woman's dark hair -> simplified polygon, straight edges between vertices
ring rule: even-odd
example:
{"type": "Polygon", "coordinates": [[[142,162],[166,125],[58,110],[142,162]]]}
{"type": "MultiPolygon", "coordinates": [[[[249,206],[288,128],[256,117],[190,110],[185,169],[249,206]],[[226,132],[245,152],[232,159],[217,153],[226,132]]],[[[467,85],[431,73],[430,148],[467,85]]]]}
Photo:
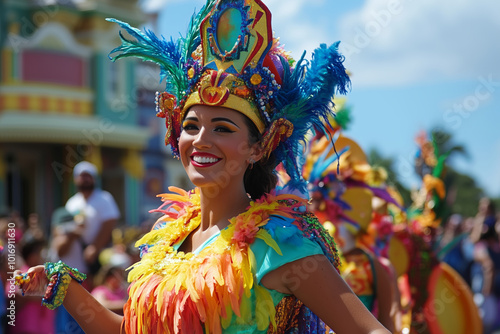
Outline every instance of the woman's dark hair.
{"type": "MultiPolygon", "coordinates": [[[[276,166],[276,160],[274,155],[272,152],[267,160],[265,157],[248,167],[244,175],[244,183],[245,189],[252,199],[258,199],[276,187],[277,181],[277,177],[273,170],[276,166]]],[[[249,129],[249,139],[250,145],[260,141],[262,137],[254,123],[249,118],[245,116],[245,121],[249,129]]]]}

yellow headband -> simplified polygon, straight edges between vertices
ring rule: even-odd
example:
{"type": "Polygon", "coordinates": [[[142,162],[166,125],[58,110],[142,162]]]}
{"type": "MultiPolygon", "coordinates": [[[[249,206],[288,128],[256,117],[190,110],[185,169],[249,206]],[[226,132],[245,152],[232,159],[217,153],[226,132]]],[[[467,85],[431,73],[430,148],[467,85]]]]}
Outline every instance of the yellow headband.
{"type": "Polygon", "coordinates": [[[229,108],[237,111],[245,115],[254,123],[261,134],[265,131],[265,126],[253,101],[249,90],[241,80],[232,75],[225,75],[223,79],[224,72],[220,70],[217,72],[208,70],[201,80],[197,90],[194,90],[188,97],[183,107],[181,114],[182,119],[187,110],[194,105],[200,105],[219,106],[229,108]]]}

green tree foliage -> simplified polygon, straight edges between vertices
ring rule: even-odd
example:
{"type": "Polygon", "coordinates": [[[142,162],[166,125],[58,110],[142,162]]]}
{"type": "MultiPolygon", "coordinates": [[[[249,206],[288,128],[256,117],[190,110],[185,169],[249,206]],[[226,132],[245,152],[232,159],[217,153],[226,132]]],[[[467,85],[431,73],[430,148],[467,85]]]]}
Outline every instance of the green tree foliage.
{"type": "Polygon", "coordinates": [[[443,176],[447,195],[446,201],[448,214],[456,213],[466,217],[475,216],[477,212],[479,199],[485,196],[484,191],[477,185],[475,180],[471,176],[457,171],[453,169],[453,160],[458,156],[469,158],[467,151],[462,145],[455,145],[451,134],[443,129],[437,128],[431,132],[435,142],[439,154],[449,154],[446,164],[445,172],[443,176]]]}
{"type": "Polygon", "coordinates": [[[446,161],[446,165],[452,164],[451,158],[452,160],[458,153],[462,156],[468,158],[469,156],[464,146],[460,145],[455,145],[452,139],[452,135],[448,132],[439,128],[435,128],[435,129],[431,131],[431,135],[434,140],[437,155],[449,154],[448,160],[446,161]]]}
{"type": "Polygon", "coordinates": [[[500,215],[500,197],[496,198],[492,198],[493,203],[494,203],[497,214],[498,215],[500,215]]]}
{"type": "MultiPolygon", "coordinates": [[[[452,134],[440,128],[435,128],[431,133],[435,146],[437,156],[448,155],[442,175],[445,185],[447,195],[446,200],[446,212],[443,217],[444,221],[451,213],[458,213],[465,217],[476,216],[479,199],[485,196],[485,192],[477,184],[472,176],[453,170],[453,161],[457,156],[468,157],[466,150],[462,145],[455,145],[453,142],[452,134]]],[[[411,193],[399,180],[394,167],[394,159],[390,157],[383,157],[377,150],[372,148],[368,154],[368,161],[373,166],[379,166],[385,168],[388,174],[387,184],[395,187],[401,194],[405,202],[407,208],[411,203],[411,193]]],[[[494,200],[498,209],[500,209],[500,198],[494,200]]]]}
{"type": "Polygon", "coordinates": [[[447,203],[449,207],[448,211],[451,213],[456,213],[461,215],[464,217],[471,217],[477,214],[479,199],[484,196],[484,192],[481,188],[477,186],[475,181],[471,176],[464,174],[458,172],[449,167],[446,172],[445,179],[444,178],[447,194],[447,203]]]}

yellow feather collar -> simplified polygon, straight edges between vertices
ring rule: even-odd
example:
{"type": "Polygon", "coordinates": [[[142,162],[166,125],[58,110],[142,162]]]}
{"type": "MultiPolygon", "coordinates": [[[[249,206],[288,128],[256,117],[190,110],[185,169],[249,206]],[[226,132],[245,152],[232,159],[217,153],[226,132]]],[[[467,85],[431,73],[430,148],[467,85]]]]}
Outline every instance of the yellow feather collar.
{"type": "Polygon", "coordinates": [[[219,333],[230,325],[234,313],[244,323],[256,322],[259,330],[264,330],[271,324],[275,327],[274,312],[265,315],[250,308],[253,289],[256,300],[255,306],[273,302],[269,291],[254,283],[255,275],[255,258],[249,246],[258,237],[267,244],[281,254],[280,248],[267,231],[261,227],[266,225],[271,215],[292,217],[294,207],[304,204],[304,200],[290,195],[268,195],[257,201],[251,203],[247,211],[231,219],[228,227],[210,244],[198,254],[178,252],[172,247],[182,240],[200,224],[200,198],[198,189],[189,192],[173,187],[168,189],[176,194],[161,194],[164,204],[157,210],[165,214],[157,223],[152,231],[148,233],[135,244],[144,250],[141,261],[133,265],[129,277],[131,284],[129,291],[130,298],[124,308],[124,320],[127,333],[148,333],[152,332],[181,333],[203,333],[203,329],[210,333],[219,333]],[[252,313],[257,315],[254,320],[252,313]]]}

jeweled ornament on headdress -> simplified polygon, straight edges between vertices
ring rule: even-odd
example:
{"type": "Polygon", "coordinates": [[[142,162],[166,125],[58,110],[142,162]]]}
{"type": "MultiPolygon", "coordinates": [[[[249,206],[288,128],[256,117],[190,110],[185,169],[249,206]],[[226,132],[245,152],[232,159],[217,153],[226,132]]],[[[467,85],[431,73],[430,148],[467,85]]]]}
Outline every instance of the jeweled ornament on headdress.
{"type": "MultiPolygon", "coordinates": [[[[280,88],[281,78],[269,52],[273,44],[271,21],[271,14],[261,1],[255,1],[233,0],[234,1],[221,1],[216,4],[210,14],[201,22],[200,31],[202,60],[204,72],[201,79],[197,82],[198,88],[193,91],[183,107],[183,111],[196,104],[202,104],[216,106],[223,106],[238,110],[251,119],[261,133],[272,122],[269,114],[273,108],[272,100],[280,88]]],[[[274,60],[279,62],[279,57],[274,60]]]]}
{"type": "Polygon", "coordinates": [[[271,15],[267,8],[262,5],[261,1],[256,0],[247,6],[244,0],[229,1],[220,2],[216,5],[212,14],[203,21],[200,30],[202,42],[204,62],[205,67],[217,70],[222,69],[229,73],[241,73],[251,62],[255,62],[253,68],[260,61],[270,48],[272,43],[272,32],[270,22],[271,15]]]}

